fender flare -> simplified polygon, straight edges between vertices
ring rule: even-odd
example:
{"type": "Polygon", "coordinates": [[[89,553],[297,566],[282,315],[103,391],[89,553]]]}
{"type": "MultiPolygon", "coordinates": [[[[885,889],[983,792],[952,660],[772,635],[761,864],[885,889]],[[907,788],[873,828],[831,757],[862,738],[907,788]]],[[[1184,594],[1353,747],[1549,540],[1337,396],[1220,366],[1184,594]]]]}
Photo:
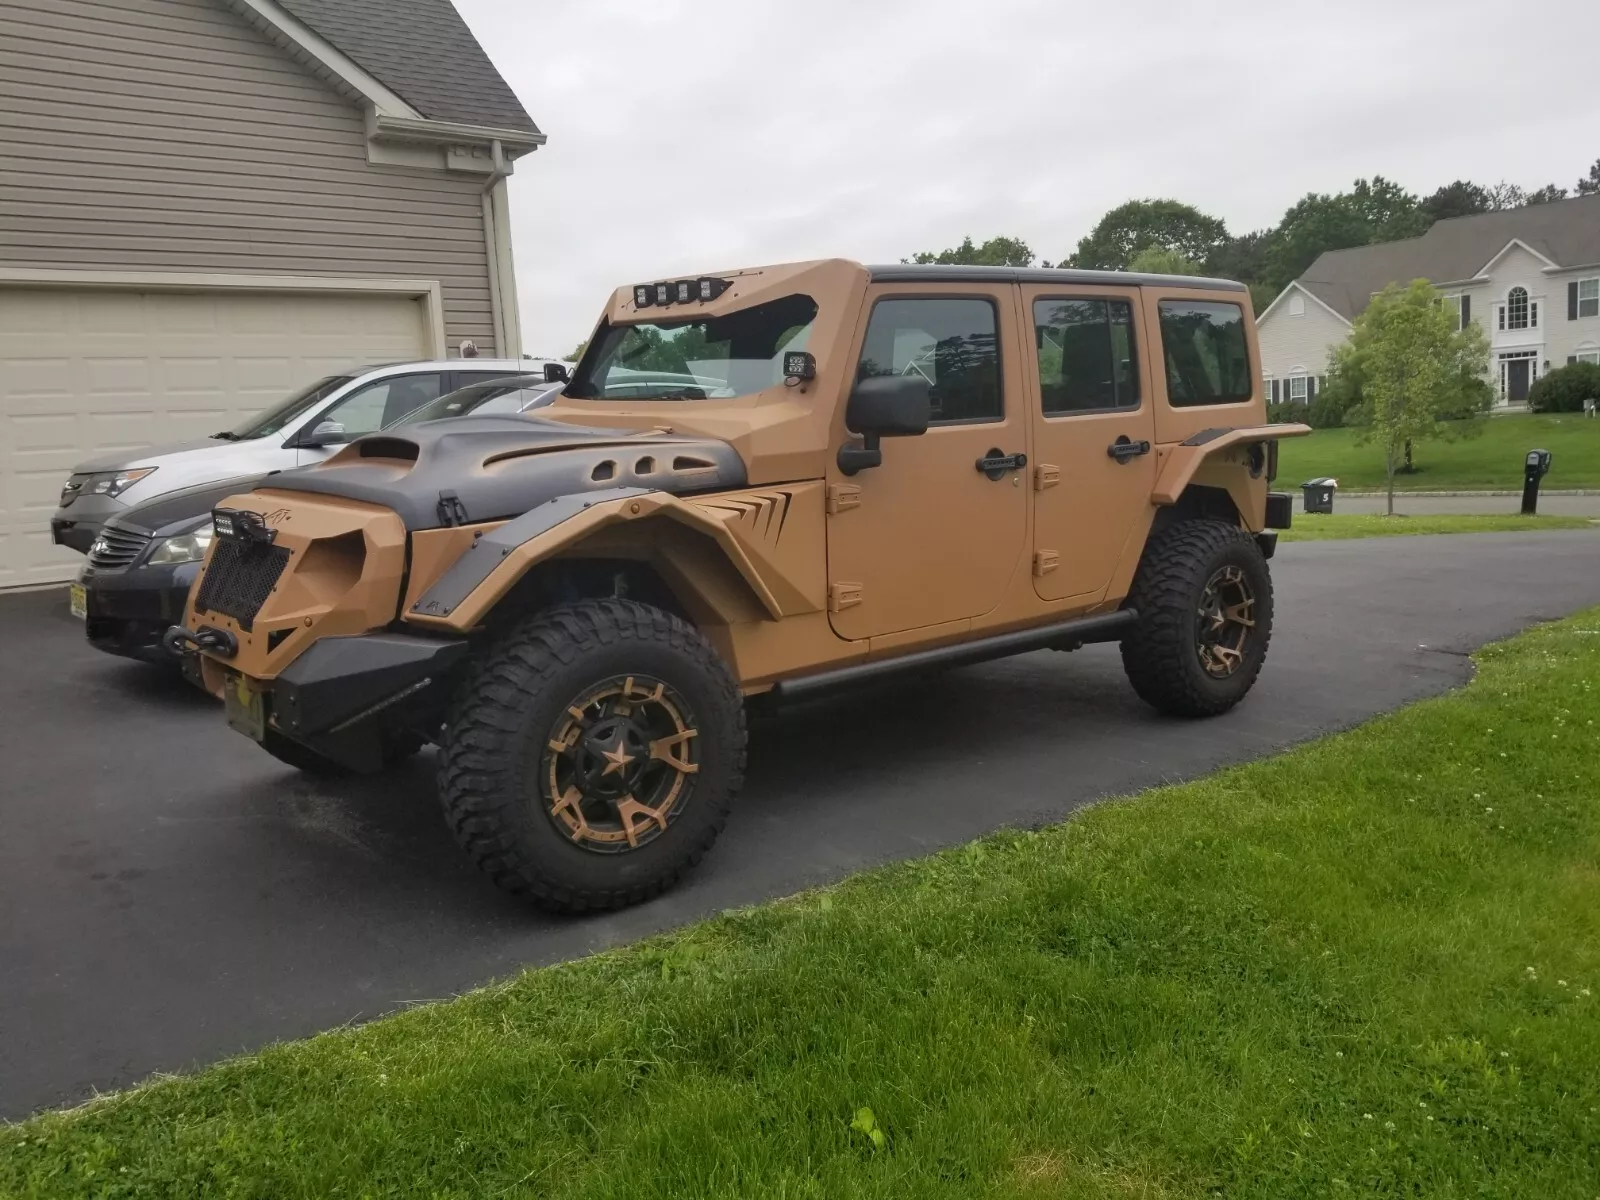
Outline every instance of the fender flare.
{"type": "Polygon", "coordinates": [[[1248,426],[1211,428],[1195,434],[1174,446],[1165,448],[1151,502],[1162,507],[1176,504],[1204,462],[1219,453],[1242,444],[1269,442],[1308,435],[1313,431],[1308,425],[1283,423],[1248,426]]]}

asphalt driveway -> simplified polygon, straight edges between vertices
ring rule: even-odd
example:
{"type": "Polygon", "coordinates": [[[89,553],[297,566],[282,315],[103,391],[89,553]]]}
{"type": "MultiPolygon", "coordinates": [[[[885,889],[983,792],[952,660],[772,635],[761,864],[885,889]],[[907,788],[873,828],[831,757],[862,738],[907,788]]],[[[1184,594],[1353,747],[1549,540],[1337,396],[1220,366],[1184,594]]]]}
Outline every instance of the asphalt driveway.
{"type": "Polygon", "coordinates": [[[1262,682],[1240,710],[1208,723],[1167,721],[1141,706],[1124,683],[1113,646],[1067,655],[1043,652],[798,710],[754,732],[748,787],[724,838],[685,886],[646,907],[582,921],[541,916],[496,893],[460,857],[434,807],[430,759],[383,778],[333,786],[301,778],[226,729],[209,699],[144,667],[93,652],[66,611],[64,591],[0,596],[0,1099],[0,1118],[80,1099],[94,1092],[465,989],[517,969],[610,946],[726,908],[793,891],[889,859],[919,854],[1001,826],[1053,820],[1088,802],[1255,757],[1465,681],[1474,647],[1600,600],[1600,534],[1583,531],[1291,544],[1275,560],[1279,624],[1262,682]]]}

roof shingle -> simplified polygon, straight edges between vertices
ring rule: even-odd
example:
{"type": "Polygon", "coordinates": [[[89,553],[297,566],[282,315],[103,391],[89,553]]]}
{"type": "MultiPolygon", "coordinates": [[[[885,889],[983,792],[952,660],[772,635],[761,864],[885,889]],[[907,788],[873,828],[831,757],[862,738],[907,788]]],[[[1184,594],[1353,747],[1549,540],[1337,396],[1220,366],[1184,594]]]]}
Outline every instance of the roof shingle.
{"type": "Polygon", "coordinates": [[[279,0],[283,7],[322,36],[429,119],[538,133],[538,129],[449,0],[279,0]]]}
{"type": "Polygon", "coordinates": [[[1515,238],[1560,266],[1574,267],[1600,264],[1600,194],[1439,221],[1418,238],[1322,253],[1297,282],[1349,321],[1366,307],[1372,295],[1390,283],[1406,283],[1419,277],[1440,284],[1470,279],[1515,238]]]}

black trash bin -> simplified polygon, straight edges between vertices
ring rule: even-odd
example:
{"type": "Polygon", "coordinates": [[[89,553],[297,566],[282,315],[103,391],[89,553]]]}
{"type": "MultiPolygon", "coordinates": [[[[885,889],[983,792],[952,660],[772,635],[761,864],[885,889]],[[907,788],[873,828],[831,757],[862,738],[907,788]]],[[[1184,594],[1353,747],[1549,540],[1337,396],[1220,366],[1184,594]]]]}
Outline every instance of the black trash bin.
{"type": "Polygon", "coordinates": [[[1335,480],[1328,478],[1305,481],[1301,486],[1303,494],[1303,512],[1310,514],[1332,514],[1334,494],[1337,485],[1335,480]]]}

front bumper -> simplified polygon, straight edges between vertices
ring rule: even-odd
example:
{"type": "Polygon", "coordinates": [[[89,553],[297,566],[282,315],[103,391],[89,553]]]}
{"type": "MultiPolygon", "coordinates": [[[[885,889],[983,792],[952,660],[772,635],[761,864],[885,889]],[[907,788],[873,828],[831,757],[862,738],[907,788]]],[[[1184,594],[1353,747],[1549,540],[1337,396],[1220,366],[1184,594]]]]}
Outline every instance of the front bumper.
{"type": "Polygon", "coordinates": [[[201,568],[200,562],[169,565],[132,567],[104,572],[85,564],[78,573],[77,582],[84,586],[87,610],[86,635],[93,646],[111,654],[167,665],[174,661],[161,645],[162,636],[171,625],[182,621],[189,591],[201,568]]]}
{"type": "Polygon", "coordinates": [[[129,505],[120,500],[104,496],[79,496],[67,507],[58,507],[51,519],[52,540],[55,544],[67,546],[85,555],[106,522],[126,511],[129,505]]]}

